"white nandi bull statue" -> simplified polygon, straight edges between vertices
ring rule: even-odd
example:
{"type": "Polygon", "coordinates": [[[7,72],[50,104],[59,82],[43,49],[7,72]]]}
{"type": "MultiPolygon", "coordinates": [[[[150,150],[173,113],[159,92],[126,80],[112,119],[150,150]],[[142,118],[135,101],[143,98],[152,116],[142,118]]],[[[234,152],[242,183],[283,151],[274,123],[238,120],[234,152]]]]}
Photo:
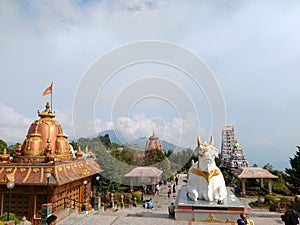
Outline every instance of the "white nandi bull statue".
{"type": "Polygon", "coordinates": [[[225,199],[227,195],[227,190],[224,179],[223,175],[220,170],[215,163],[215,157],[218,157],[218,150],[214,146],[214,140],[212,135],[209,143],[200,141],[200,135],[198,138],[198,147],[194,150],[194,154],[198,157],[198,162],[194,163],[189,170],[187,185],[187,194],[190,199],[197,202],[197,199],[203,199],[211,202],[217,200],[217,204],[223,204],[225,199]]]}

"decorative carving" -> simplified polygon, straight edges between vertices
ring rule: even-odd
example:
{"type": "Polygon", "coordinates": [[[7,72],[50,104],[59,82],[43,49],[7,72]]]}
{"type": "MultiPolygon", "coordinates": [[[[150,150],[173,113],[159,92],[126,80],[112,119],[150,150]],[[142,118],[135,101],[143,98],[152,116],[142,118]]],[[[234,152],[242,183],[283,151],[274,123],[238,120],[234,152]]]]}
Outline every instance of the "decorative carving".
{"type": "Polygon", "coordinates": [[[22,154],[22,146],[19,142],[17,149],[16,150],[16,154],[14,155],[18,156],[21,156],[22,154]]]}
{"type": "Polygon", "coordinates": [[[7,153],[7,149],[6,148],[2,151],[4,152],[0,155],[0,159],[2,163],[9,163],[10,159],[10,155],[7,153]]]}
{"type": "Polygon", "coordinates": [[[35,173],[39,171],[39,168],[34,168],[31,170],[35,173]]]}

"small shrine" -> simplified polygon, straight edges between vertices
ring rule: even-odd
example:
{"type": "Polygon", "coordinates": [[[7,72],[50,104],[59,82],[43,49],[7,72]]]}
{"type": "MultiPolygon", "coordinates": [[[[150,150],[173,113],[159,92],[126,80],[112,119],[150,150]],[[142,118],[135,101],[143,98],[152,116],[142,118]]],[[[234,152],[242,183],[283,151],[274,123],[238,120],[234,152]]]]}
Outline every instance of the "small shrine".
{"type": "Polygon", "coordinates": [[[66,136],[63,132],[61,125],[54,119],[56,115],[51,109],[49,103],[47,103],[44,111],[38,113],[39,118],[31,124],[23,144],[19,145],[14,156],[11,158],[5,149],[0,156],[0,214],[10,211],[15,214],[18,218],[27,217],[34,225],[41,224],[42,216],[42,206],[46,204],[51,204],[52,213],[67,208],[87,208],[90,204],[89,194],[92,189],[93,181],[98,174],[103,171],[94,158],[83,158],[83,153],[79,148],[74,156],[66,136]],[[11,189],[9,189],[8,183],[13,184],[11,189]]]}
{"type": "Polygon", "coordinates": [[[146,151],[148,150],[157,149],[161,151],[162,152],[164,152],[163,146],[161,141],[158,136],[155,135],[153,131],[153,135],[150,136],[146,143],[145,149],[146,151]]]}

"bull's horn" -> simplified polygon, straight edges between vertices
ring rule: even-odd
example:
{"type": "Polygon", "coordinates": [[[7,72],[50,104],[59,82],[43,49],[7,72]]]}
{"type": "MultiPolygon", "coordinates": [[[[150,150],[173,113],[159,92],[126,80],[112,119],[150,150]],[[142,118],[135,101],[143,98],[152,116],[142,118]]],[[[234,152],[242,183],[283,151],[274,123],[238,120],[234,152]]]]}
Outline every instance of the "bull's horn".
{"type": "Polygon", "coordinates": [[[212,146],[214,145],[214,140],[213,136],[210,136],[210,140],[209,145],[213,145],[212,146]]]}
{"type": "Polygon", "coordinates": [[[199,135],[197,141],[199,147],[202,143],[199,135]]]}

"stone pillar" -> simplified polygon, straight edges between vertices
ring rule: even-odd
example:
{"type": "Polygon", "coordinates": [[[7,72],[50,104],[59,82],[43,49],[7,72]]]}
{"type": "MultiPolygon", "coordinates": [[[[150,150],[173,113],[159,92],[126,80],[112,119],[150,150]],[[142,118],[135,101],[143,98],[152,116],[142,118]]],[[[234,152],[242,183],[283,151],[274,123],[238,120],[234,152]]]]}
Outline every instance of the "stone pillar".
{"type": "Polygon", "coordinates": [[[130,177],[130,192],[132,193],[134,189],[133,188],[133,179],[134,178],[130,177]]]}
{"type": "Polygon", "coordinates": [[[260,180],[260,186],[263,190],[264,188],[264,179],[262,177],[260,180]]]}
{"type": "Polygon", "coordinates": [[[246,179],[242,179],[242,197],[246,197],[246,187],[245,182],[246,184],[246,179]]]}
{"type": "Polygon", "coordinates": [[[52,203],[47,203],[49,204],[43,204],[42,206],[41,217],[42,215],[41,221],[41,225],[46,225],[46,220],[48,216],[48,215],[52,213],[52,203]]]}
{"type": "Polygon", "coordinates": [[[272,182],[270,178],[268,180],[268,186],[269,194],[272,195],[272,182]]]}
{"type": "Polygon", "coordinates": [[[121,195],[120,198],[120,204],[122,210],[124,207],[124,195],[121,195]]]}
{"type": "Polygon", "coordinates": [[[114,193],[111,193],[110,196],[110,200],[111,208],[114,209],[114,193]]]}

